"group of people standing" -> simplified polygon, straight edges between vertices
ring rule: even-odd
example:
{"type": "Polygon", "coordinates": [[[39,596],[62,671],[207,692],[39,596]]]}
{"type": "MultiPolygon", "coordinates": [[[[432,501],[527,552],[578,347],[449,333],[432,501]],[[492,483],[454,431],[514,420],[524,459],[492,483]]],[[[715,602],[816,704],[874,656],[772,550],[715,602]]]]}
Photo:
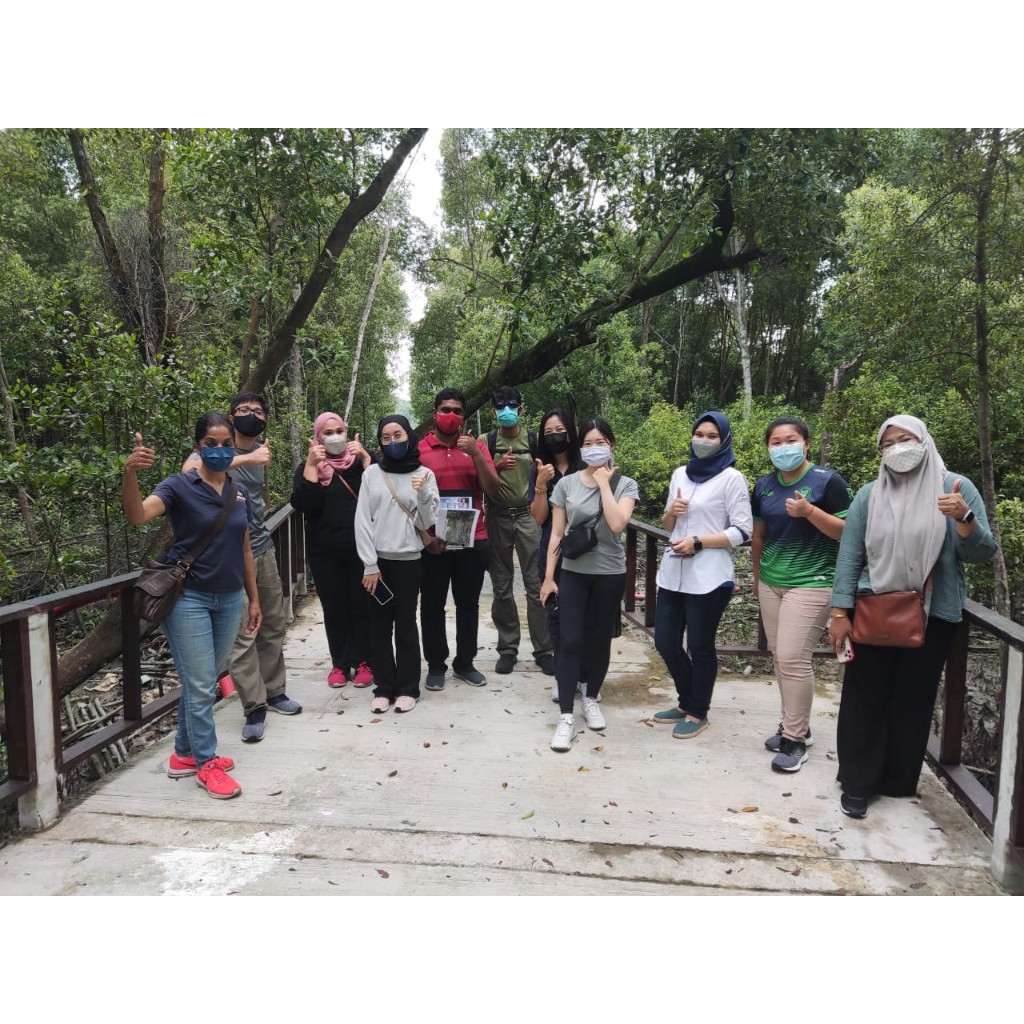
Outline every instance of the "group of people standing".
{"type": "MultiPolygon", "coordinates": [[[[639,495],[637,483],[616,470],[614,429],[600,417],[577,424],[564,408],[548,411],[535,433],[524,426],[522,398],[514,387],[502,387],[491,396],[497,427],[477,438],[463,432],[467,402],[460,390],[446,387],[435,398],[432,429],[418,442],[405,416],[387,416],[377,425],[376,452],[369,451],[336,412],[317,415],[305,462],[295,470],[291,504],[306,517],[307,556],[321,602],[331,659],[328,687],[373,687],[372,713],[409,713],[420,698],[423,659],[426,690],[443,691],[449,673],[472,686],[487,685],[477,665],[479,600],[486,571],[491,573],[499,675],[514,671],[522,635],[513,592],[515,554],[526,588],[528,631],[536,664],[556,681],[553,698],[560,707],[551,749],[568,752],[576,734],[576,698],[587,728],[606,728],[599,701],[619,623],[627,569],[621,539],[639,495]],[[449,589],[455,606],[456,648],[451,657],[444,620],[449,589]]],[[[670,536],[658,574],[655,643],[676,685],[677,704],[654,715],[682,740],[707,731],[718,665],[715,635],[735,588],[732,550],[751,544],[755,589],[778,680],[782,710],[778,731],[764,740],[776,771],[797,772],[809,757],[814,679],[811,657],[827,623],[830,640],[848,659],[839,720],[839,770],[844,814],[862,818],[873,795],[911,795],[916,789],[938,683],[966,594],[962,563],[989,559],[995,548],[979,494],[968,479],[948,473],[922,421],[894,416],[879,429],[880,475],[854,496],[843,477],[810,461],[810,431],[799,417],[777,418],[764,434],[772,470],[750,487],[735,466],[731,425],[723,413],[709,410],[693,423],[689,460],[672,474],[662,521],[670,536]],[[918,591],[926,602],[927,632],[923,647],[889,647],[860,642],[848,661],[858,597],[897,590],[918,591]]],[[[218,679],[230,677],[242,695],[243,741],[262,740],[267,710],[293,716],[303,709],[287,695],[283,653],[285,614],[272,543],[262,518],[268,407],[263,397],[246,391],[232,399],[230,415],[207,413],[196,426],[194,453],[143,500],[136,475],[156,462],[139,435],[124,467],[123,494],[126,519],[137,526],[167,513],[175,533],[167,561],[182,560],[219,521],[225,501],[235,506],[195,561],[181,598],[162,624],[182,683],[178,731],[167,774],[191,776],[214,798],[239,796],[231,759],[217,755],[213,711],[218,679]]]]}
{"type": "Polygon", "coordinates": [[[811,462],[808,424],[796,417],[782,417],[769,424],[764,439],[773,471],[759,478],[750,491],[735,465],[730,424],[722,413],[711,411],[698,416],[692,431],[689,461],[673,473],[662,523],[671,532],[658,577],[655,644],[675,682],[678,704],[655,714],[654,721],[672,725],[675,738],[688,739],[705,732],[718,667],[714,636],[735,587],[730,549],[751,541],[754,587],[780,691],[781,719],[777,732],[764,740],[774,771],[799,772],[813,740],[809,721],[814,692],[813,652],[827,623],[829,640],[845,667],[838,726],[838,754],[842,812],[863,819],[873,796],[913,796],[920,776],[939,681],[966,596],[963,563],[988,561],[996,550],[979,493],[967,478],[947,472],[923,421],[909,416],[890,417],[878,431],[879,476],[854,495],[842,475],[811,462]],[[868,601],[877,595],[900,595],[921,606],[922,636],[914,638],[896,630],[852,643],[859,601],[866,619],[868,601]]]}

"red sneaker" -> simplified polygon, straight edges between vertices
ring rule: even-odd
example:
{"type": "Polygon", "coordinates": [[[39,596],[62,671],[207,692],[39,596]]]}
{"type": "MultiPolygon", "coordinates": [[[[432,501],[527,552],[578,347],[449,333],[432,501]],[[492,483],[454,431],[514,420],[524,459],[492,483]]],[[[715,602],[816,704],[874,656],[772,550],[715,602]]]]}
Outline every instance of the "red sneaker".
{"type": "MultiPolygon", "coordinates": [[[[167,771],[168,776],[172,778],[188,777],[196,774],[197,768],[195,759],[191,757],[179,757],[176,753],[172,753],[169,759],[167,771]]],[[[232,759],[227,757],[219,757],[214,759],[225,772],[233,769],[234,763],[232,759]]]]}
{"type": "Polygon", "coordinates": [[[332,688],[341,688],[348,684],[348,680],[345,670],[334,667],[328,677],[327,682],[328,686],[332,688]]]}
{"type": "Polygon", "coordinates": [[[218,799],[227,799],[241,795],[242,789],[239,783],[229,775],[223,766],[226,759],[220,758],[213,758],[197,770],[196,779],[197,785],[205,789],[211,797],[218,799]]]}
{"type": "Polygon", "coordinates": [[[371,670],[365,661],[360,663],[356,671],[353,681],[353,686],[361,688],[373,685],[374,679],[371,670]]]}

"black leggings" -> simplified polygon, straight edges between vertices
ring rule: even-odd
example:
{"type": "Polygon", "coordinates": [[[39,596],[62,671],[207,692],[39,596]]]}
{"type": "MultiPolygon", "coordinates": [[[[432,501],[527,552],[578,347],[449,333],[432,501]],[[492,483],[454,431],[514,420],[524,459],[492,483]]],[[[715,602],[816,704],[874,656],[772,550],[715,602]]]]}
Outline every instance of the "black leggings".
{"type": "Polygon", "coordinates": [[[370,641],[369,596],[362,586],[363,564],[354,552],[349,556],[309,553],[308,559],[323,611],[325,629],[333,667],[349,671],[370,660],[370,641]]]}
{"type": "Polygon", "coordinates": [[[586,649],[587,696],[594,699],[598,696],[609,667],[612,640],[619,632],[622,598],[624,593],[626,574],[585,574],[573,572],[563,566],[560,575],[558,596],[561,642],[556,671],[560,710],[564,714],[572,714],[576,688],[579,679],[582,651],[586,649]]]}
{"type": "Polygon", "coordinates": [[[392,560],[377,557],[381,578],[393,592],[393,598],[381,606],[373,596],[369,597],[372,644],[371,664],[375,683],[374,696],[387,698],[391,701],[402,695],[418,698],[421,668],[420,641],[417,625],[416,610],[422,576],[422,559],[392,560]]]}

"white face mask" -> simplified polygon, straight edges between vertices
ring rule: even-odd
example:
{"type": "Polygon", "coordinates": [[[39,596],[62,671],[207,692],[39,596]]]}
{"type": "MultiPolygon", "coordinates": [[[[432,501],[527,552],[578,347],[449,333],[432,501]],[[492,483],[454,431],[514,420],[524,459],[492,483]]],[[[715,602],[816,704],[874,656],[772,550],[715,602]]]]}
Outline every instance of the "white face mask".
{"type": "Polygon", "coordinates": [[[924,443],[916,442],[900,442],[884,450],[882,454],[882,459],[887,468],[896,473],[907,473],[917,468],[923,460],[925,453],[924,443]]]}
{"type": "Polygon", "coordinates": [[[347,435],[343,433],[342,434],[328,435],[324,437],[323,442],[325,449],[330,456],[336,456],[341,455],[347,450],[347,435]]]}
{"type": "Polygon", "coordinates": [[[583,460],[588,466],[595,467],[601,466],[607,464],[611,458],[611,449],[610,445],[592,445],[581,449],[581,456],[583,460]]]}

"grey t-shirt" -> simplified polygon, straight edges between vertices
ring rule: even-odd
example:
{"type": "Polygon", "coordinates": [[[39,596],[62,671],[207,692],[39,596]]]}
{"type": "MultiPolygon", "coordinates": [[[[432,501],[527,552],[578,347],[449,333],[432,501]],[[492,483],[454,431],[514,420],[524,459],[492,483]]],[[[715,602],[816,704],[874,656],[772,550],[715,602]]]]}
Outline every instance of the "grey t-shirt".
{"type": "MultiPolygon", "coordinates": [[[[555,486],[550,498],[550,504],[566,509],[566,533],[574,527],[594,522],[601,504],[599,487],[587,487],[579,472],[562,477],[555,486]]],[[[613,534],[602,514],[596,528],[598,542],[595,548],[576,559],[563,558],[562,569],[583,574],[617,574],[626,572],[624,548],[618,535],[613,534]]],[[[613,491],[616,502],[625,497],[638,499],[638,486],[634,480],[622,475],[613,491]]]]}
{"type": "MultiPolygon", "coordinates": [[[[233,466],[230,471],[233,478],[245,485],[250,499],[250,545],[254,556],[261,555],[273,547],[273,540],[265,525],[265,511],[263,498],[265,474],[265,469],[263,465],[246,464],[242,466],[233,466]]],[[[196,466],[201,462],[200,457],[194,451],[187,461],[196,466]]],[[[256,442],[253,451],[263,446],[261,442],[256,442]]]]}

